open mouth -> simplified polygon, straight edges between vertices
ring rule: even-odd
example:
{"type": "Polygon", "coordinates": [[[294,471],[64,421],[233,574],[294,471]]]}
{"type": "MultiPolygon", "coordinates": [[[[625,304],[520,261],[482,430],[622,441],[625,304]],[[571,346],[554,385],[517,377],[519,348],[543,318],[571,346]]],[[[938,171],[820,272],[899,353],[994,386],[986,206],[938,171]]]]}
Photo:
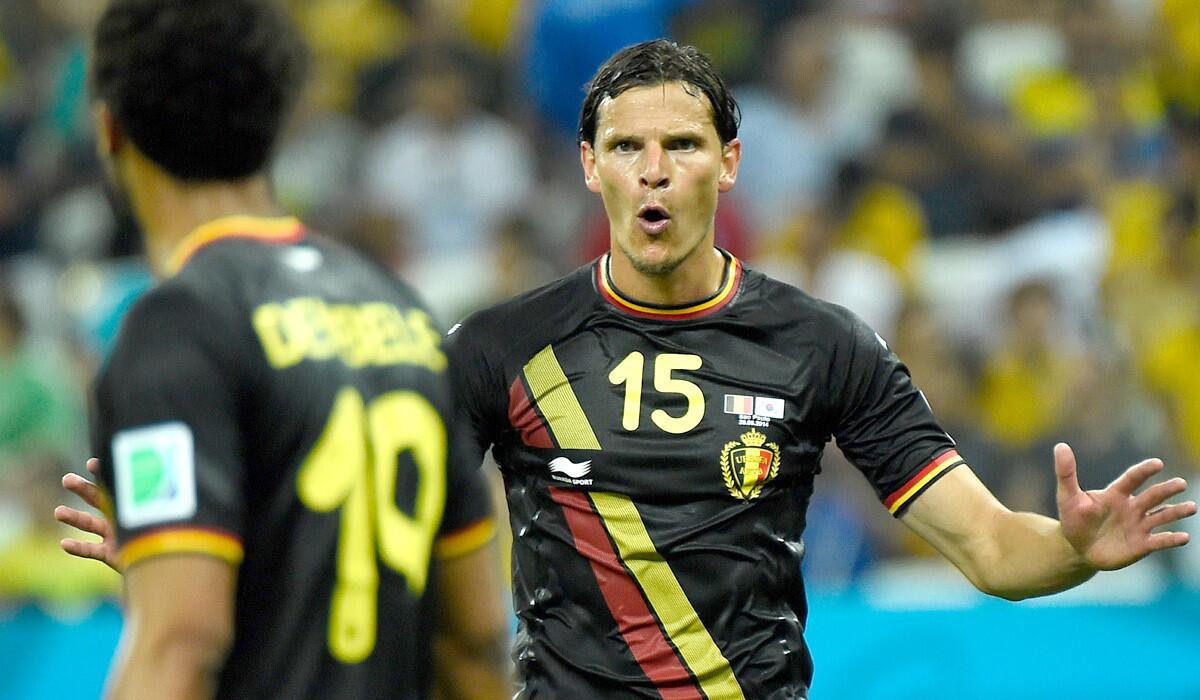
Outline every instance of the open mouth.
{"type": "Polygon", "coordinates": [[[639,221],[644,229],[648,232],[658,232],[665,228],[671,217],[667,210],[659,205],[652,204],[644,206],[639,212],[638,217],[639,221]]]}

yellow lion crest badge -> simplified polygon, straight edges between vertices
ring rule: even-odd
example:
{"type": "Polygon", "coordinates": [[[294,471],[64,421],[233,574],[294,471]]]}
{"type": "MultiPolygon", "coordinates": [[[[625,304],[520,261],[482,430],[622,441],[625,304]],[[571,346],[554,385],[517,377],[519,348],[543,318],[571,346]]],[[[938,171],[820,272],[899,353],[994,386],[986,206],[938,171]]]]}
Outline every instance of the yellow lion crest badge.
{"type": "Polygon", "coordinates": [[[731,441],[724,445],[720,459],[722,473],[727,490],[735,498],[747,503],[758,497],[766,484],[778,475],[780,449],[776,443],[768,442],[764,434],[753,428],[740,436],[741,442],[731,441]]]}

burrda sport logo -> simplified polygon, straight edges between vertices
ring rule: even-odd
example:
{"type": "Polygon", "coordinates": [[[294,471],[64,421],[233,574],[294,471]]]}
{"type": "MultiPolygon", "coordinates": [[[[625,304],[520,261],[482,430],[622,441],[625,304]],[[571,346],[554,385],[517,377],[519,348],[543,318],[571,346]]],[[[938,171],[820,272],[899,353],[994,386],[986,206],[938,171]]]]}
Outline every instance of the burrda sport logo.
{"type": "Polygon", "coordinates": [[[575,485],[588,486],[592,485],[593,480],[587,477],[591,470],[591,460],[576,463],[565,457],[560,456],[553,459],[548,463],[552,478],[561,481],[575,485]]]}

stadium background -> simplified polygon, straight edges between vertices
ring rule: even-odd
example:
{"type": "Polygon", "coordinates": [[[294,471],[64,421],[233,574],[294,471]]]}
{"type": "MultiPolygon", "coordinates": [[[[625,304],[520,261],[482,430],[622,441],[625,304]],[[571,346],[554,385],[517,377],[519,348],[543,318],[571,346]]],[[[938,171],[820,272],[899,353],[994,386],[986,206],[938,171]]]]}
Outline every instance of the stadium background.
{"type": "MultiPolygon", "coordinates": [[[[720,204],[717,239],[755,267],[857,310],[893,344],[978,473],[1012,507],[1053,513],[1052,442],[1065,438],[1077,449],[1085,488],[1099,486],[1141,456],[1163,455],[1171,473],[1200,478],[1200,4],[1194,0],[843,0],[827,3],[715,0],[289,0],[314,49],[313,79],[278,156],[275,179],[281,201],[312,224],[369,252],[419,287],[447,324],[467,311],[547,281],[595,256],[607,244],[604,212],[582,185],[573,138],[582,85],[603,58],[624,45],[663,34],[698,45],[711,54],[743,105],[744,162],[737,189],[720,204]]],[[[119,632],[115,576],[57,552],[58,477],[86,457],[84,405],[86,380],[105,355],[123,311],[149,283],[129,215],[111,206],[94,153],[86,95],[87,31],[103,3],[92,0],[0,2],[0,668],[0,698],[94,697],[119,632]]],[[[819,482],[807,537],[817,698],[1200,698],[1200,545],[1103,576],[1066,595],[1014,605],[982,597],[889,518],[854,471],[831,453],[819,482]]]]}

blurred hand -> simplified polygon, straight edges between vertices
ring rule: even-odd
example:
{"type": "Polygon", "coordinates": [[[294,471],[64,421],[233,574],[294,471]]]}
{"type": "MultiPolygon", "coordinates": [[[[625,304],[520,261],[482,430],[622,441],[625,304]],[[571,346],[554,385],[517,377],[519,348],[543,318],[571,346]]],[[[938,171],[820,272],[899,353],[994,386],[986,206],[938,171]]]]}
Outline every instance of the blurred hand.
{"type": "Polygon", "coordinates": [[[1197,504],[1191,501],[1178,504],[1161,505],[1168,499],[1183,492],[1188,486],[1184,479],[1176,478],[1152,485],[1140,494],[1134,494],[1148,479],[1164,468],[1160,459],[1149,459],[1132,466],[1103,490],[1082,491],[1078,483],[1076,459],[1070,447],[1060,442],[1054,449],[1059,517],[1064,536],[1090,566],[1099,570],[1114,570],[1130,565],[1154,551],[1182,546],[1189,541],[1188,533],[1171,531],[1155,532],[1155,528],[1192,516],[1197,512],[1197,504]]]}
{"type": "MultiPolygon", "coordinates": [[[[60,504],[54,511],[55,518],[61,522],[82,531],[100,536],[103,540],[98,543],[69,538],[60,541],[61,548],[70,555],[102,562],[121,574],[117,553],[115,530],[107,519],[60,504]]],[[[66,490],[77,495],[90,506],[104,513],[111,512],[106,495],[96,484],[74,473],[63,476],[62,485],[66,490]]],[[[97,478],[100,460],[91,457],[86,463],[87,471],[97,478]]]]}

